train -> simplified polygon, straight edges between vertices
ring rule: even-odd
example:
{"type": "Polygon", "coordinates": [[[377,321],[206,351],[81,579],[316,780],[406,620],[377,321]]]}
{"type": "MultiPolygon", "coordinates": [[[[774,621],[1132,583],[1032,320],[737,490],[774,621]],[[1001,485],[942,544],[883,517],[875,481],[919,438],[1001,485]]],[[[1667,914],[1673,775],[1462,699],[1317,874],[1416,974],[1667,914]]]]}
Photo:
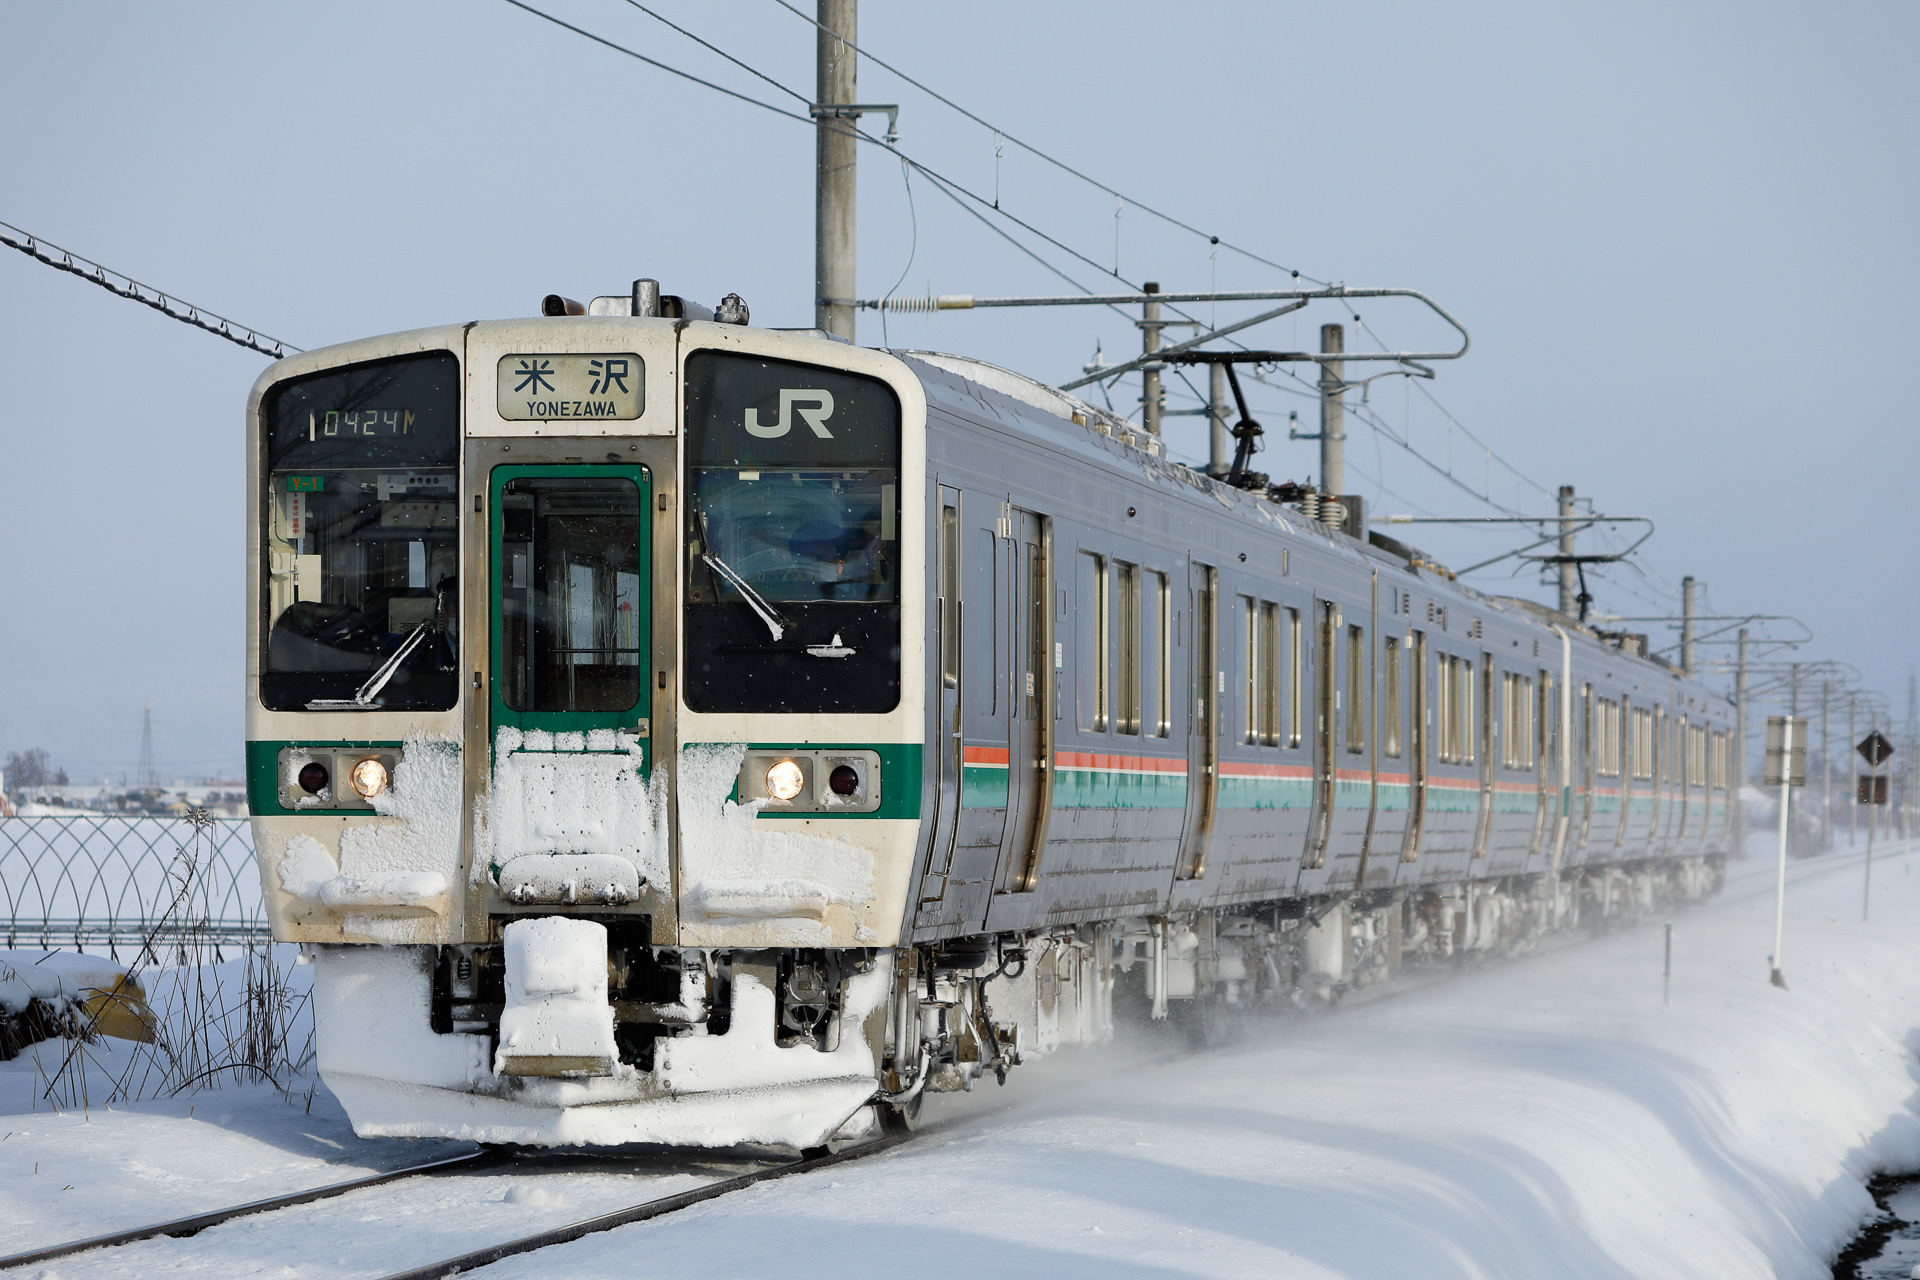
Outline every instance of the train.
{"type": "Polygon", "coordinates": [[[959,356],[858,347],[819,331],[757,328],[736,294],[709,309],[645,281],[585,304],[549,297],[538,316],[425,328],[292,355],[262,373],[248,399],[246,771],[258,867],[273,934],[312,964],[317,1069],[360,1133],[527,1145],[828,1146],[915,1127],[927,1093],[964,1089],[1063,1046],[1106,1041],[1123,1015],[1194,1023],[1278,1004],[1323,1004],[1415,965],[1527,948],[1558,929],[1712,895],[1737,834],[1729,699],[1652,655],[1545,606],[1473,591],[1428,555],[1361,525],[1338,502],[1187,468],[1127,419],[1009,370],[959,356]]]}

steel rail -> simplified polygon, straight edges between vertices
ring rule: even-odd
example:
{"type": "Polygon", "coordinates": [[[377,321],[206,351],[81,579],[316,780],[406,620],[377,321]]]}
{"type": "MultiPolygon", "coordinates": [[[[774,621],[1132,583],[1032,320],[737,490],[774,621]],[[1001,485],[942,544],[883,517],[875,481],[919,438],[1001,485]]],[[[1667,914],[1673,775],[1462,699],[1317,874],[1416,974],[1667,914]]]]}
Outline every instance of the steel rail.
{"type": "Polygon", "coordinates": [[[164,1222],[0,1257],[0,1271],[64,1257],[95,1249],[127,1244],[160,1236],[183,1238],[194,1236],[209,1228],[234,1219],[333,1198],[355,1190],[382,1185],[409,1178],[489,1163],[503,1158],[495,1151],[483,1150],[391,1171],[164,1222]]]}
{"type": "Polygon", "coordinates": [[[469,1252],[428,1265],[390,1274],[381,1280],[438,1280],[488,1265],[501,1260],[558,1245],[629,1224],[657,1218],[761,1183],[816,1170],[878,1153],[908,1141],[913,1134],[894,1134],[837,1152],[809,1157],[714,1182],[691,1190],[606,1213],[568,1225],[469,1252]]]}

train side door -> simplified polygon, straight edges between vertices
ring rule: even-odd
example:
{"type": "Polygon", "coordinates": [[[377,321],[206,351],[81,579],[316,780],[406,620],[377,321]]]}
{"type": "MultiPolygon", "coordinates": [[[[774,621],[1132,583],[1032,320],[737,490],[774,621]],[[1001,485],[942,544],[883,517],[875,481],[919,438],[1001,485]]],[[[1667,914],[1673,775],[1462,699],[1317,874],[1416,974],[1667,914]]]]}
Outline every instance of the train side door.
{"type": "MultiPolygon", "coordinates": [[[[1045,519],[1026,510],[1008,509],[1004,580],[998,595],[1007,604],[1007,661],[1004,669],[1008,711],[1008,806],[996,885],[997,894],[1025,894],[1037,887],[1051,806],[1053,715],[1052,575],[1049,568],[1050,552],[1045,519]]],[[[989,913],[988,928],[1001,928],[1017,922],[996,917],[1025,915],[1027,904],[1012,905],[989,913]]]]}
{"type": "Polygon", "coordinates": [[[987,916],[1006,828],[1009,803],[1010,679],[1008,673],[1010,629],[1009,542],[1002,532],[1010,520],[1005,499],[977,491],[941,488],[941,519],[944,537],[947,505],[954,503],[951,573],[958,582],[948,606],[958,672],[953,691],[941,690],[942,725],[958,724],[958,741],[945,737],[936,747],[958,758],[940,767],[955,770],[953,806],[941,809],[937,824],[952,830],[949,837],[938,831],[931,869],[945,869],[937,883],[931,874],[923,885],[915,928],[981,928],[987,916]]]}
{"type": "Polygon", "coordinates": [[[1546,669],[1538,669],[1532,732],[1537,791],[1534,828],[1530,845],[1530,854],[1539,855],[1551,828],[1553,747],[1557,739],[1555,730],[1558,701],[1554,693],[1554,675],[1546,669]]]}
{"type": "Polygon", "coordinates": [[[961,496],[959,490],[941,486],[935,529],[935,604],[934,617],[936,668],[934,720],[929,746],[935,759],[936,775],[934,809],[927,824],[928,840],[927,868],[921,890],[922,914],[943,899],[954,851],[963,767],[963,736],[961,720],[963,635],[965,606],[962,590],[962,555],[961,496]]]}
{"type": "Polygon", "coordinates": [[[1218,704],[1224,688],[1219,669],[1217,630],[1217,587],[1214,567],[1192,563],[1189,568],[1189,611],[1192,617],[1192,643],[1189,653],[1190,702],[1188,796],[1177,876],[1181,879],[1199,879],[1205,875],[1210,840],[1217,804],[1218,782],[1218,704]]]}
{"type": "Polygon", "coordinates": [[[1304,867],[1321,868],[1330,842],[1335,804],[1338,761],[1337,740],[1338,639],[1342,616],[1336,601],[1316,599],[1315,651],[1311,656],[1315,691],[1313,805],[1304,867]]]}
{"type": "Polygon", "coordinates": [[[1424,820],[1428,788],[1429,694],[1426,635],[1415,629],[1411,634],[1410,650],[1411,672],[1411,705],[1408,722],[1409,782],[1408,812],[1403,836],[1401,856],[1404,861],[1412,861],[1417,858],[1424,820]]]}
{"type": "MultiPolygon", "coordinates": [[[[1473,851],[1474,858],[1484,857],[1488,846],[1493,816],[1495,770],[1496,766],[1494,728],[1496,712],[1495,695],[1495,666],[1490,653],[1482,652],[1480,676],[1478,738],[1480,761],[1479,818],[1473,851]]],[[[1471,713],[1466,727],[1469,736],[1475,731],[1471,713]]]]}
{"type": "Polygon", "coordinates": [[[1590,840],[1596,781],[1596,706],[1593,685],[1589,682],[1582,682],[1582,727],[1578,741],[1580,758],[1576,768],[1576,776],[1581,782],[1581,811],[1579,831],[1576,848],[1584,855],[1590,840]]]}

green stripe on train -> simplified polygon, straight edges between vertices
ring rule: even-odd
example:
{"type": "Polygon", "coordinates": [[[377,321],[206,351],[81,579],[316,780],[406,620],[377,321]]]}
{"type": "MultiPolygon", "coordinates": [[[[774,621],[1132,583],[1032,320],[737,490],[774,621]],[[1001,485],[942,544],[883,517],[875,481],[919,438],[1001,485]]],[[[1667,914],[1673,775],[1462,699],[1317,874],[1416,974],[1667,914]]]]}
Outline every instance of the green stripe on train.
{"type": "MultiPolygon", "coordinates": [[[[832,813],[761,810],[758,817],[768,819],[810,819],[831,818],[836,820],[917,819],[921,818],[922,769],[923,749],[920,743],[837,743],[817,742],[749,743],[746,749],[751,752],[811,751],[873,751],[880,757],[881,803],[874,811],[863,813],[832,813]]],[[[704,744],[688,743],[682,750],[690,750],[702,746],[732,746],[738,744],[704,744]]],[[[737,800],[737,790],[728,797],[737,800]]]]}
{"type": "Polygon", "coordinates": [[[1007,768],[969,765],[963,768],[961,803],[963,807],[1002,809],[1007,808],[1010,792],[1007,768]]]}
{"type": "MultiPolygon", "coordinates": [[[[315,810],[295,810],[281,806],[279,799],[279,755],[283,749],[296,746],[329,750],[382,750],[400,748],[404,743],[396,740],[327,739],[310,737],[305,739],[248,741],[245,745],[247,799],[250,815],[257,817],[293,816],[297,814],[312,816],[315,810]]],[[[341,816],[340,810],[326,810],[327,816],[341,816]]]]}

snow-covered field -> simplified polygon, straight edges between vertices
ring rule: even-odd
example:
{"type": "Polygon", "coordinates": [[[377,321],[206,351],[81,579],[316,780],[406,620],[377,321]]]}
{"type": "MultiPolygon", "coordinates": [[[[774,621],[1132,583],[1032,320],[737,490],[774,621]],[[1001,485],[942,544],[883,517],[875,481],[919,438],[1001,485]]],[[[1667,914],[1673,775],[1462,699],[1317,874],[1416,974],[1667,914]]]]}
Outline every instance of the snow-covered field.
{"type": "MultiPolygon", "coordinates": [[[[1872,1206],[1860,1180],[1875,1169],[1920,1168],[1920,881],[1897,848],[1876,859],[1873,923],[1861,925],[1859,859],[1794,868],[1785,953],[1788,992],[1766,983],[1772,919],[1769,867],[1741,863],[1718,903],[1674,916],[1672,1007],[1662,1008],[1660,923],[1452,977],[1324,1017],[1273,1019],[1223,1049],[1173,1057],[1162,1039],[1061,1056],[1017,1071],[1006,1089],[929,1102],[923,1138],[908,1147],[493,1266],[485,1277],[803,1277],[917,1273],[1135,1277],[1820,1277],[1872,1206]]],[[[324,1090],[288,1103],[266,1088],[234,1088],[86,1114],[31,1110],[33,1065],[29,1058],[1,1066],[0,1253],[261,1197],[459,1148],[355,1140],[324,1090]]],[[[48,1269],[63,1280],[97,1276],[374,1276],[681,1188],[733,1169],[691,1162],[646,1169],[575,1160],[550,1173],[490,1172],[375,1189],[278,1216],[61,1261],[48,1269]]]]}

